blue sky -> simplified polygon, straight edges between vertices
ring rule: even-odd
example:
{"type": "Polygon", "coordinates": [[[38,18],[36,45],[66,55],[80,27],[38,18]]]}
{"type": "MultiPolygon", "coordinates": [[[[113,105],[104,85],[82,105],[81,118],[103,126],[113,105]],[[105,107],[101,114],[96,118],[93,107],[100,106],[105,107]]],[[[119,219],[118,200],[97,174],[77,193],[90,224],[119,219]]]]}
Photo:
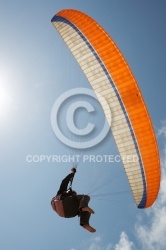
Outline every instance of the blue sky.
{"type": "MultiPolygon", "coordinates": [[[[166,141],[166,117],[165,113],[166,73],[165,67],[166,63],[166,34],[165,30],[166,18],[166,4],[164,0],[157,1],[153,0],[140,1],[124,0],[86,1],[80,0],[46,1],[32,0],[24,2],[19,0],[11,2],[2,0],[0,11],[0,28],[1,32],[0,47],[0,149],[1,153],[0,166],[0,195],[1,199],[0,228],[0,248],[6,250],[12,249],[21,250],[49,250],[57,249],[68,250],[102,250],[165,249],[166,243],[166,196],[164,191],[166,187],[166,141]],[[121,162],[107,163],[80,162],[77,173],[72,187],[81,193],[92,192],[92,198],[90,204],[96,212],[91,219],[91,223],[98,231],[93,235],[82,229],[79,225],[78,218],[70,219],[64,219],[57,216],[51,209],[50,201],[56,192],[61,180],[70,170],[72,164],[68,162],[39,161],[35,157],[33,161],[27,161],[27,156],[81,154],[79,155],[118,154],[110,132],[100,145],[85,151],[71,149],[66,146],[55,137],[51,127],[50,117],[53,104],[62,93],[72,88],[79,87],[89,88],[88,83],[80,69],[51,23],[51,19],[59,10],[69,8],[78,9],[88,14],[98,22],[112,37],[122,52],[129,64],[137,80],[149,110],[156,134],[160,151],[162,174],[161,190],[157,201],[151,209],[139,210],[135,206],[121,162]],[[113,193],[107,197],[102,197],[102,193],[113,193]],[[98,193],[97,199],[93,196],[98,193]]],[[[99,121],[102,117],[103,113],[99,112],[99,121]]]]}

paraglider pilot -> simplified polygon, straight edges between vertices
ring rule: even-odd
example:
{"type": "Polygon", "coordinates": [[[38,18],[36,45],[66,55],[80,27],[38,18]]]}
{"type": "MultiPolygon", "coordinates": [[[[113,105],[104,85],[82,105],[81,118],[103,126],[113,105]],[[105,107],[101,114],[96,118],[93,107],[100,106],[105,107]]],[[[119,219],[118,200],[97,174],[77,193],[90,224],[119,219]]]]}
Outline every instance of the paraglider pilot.
{"type": "Polygon", "coordinates": [[[76,172],[76,168],[71,168],[71,173],[66,176],[62,181],[56,196],[52,198],[51,204],[54,211],[58,213],[61,217],[69,218],[77,216],[81,217],[80,218],[80,224],[82,227],[90,232],[95,232],[96,230],[92,227],[89,225],[89,221],[91,214],[94,214],[94,212],[88,205],[90,198],[88,195],[81,195],[77,194],[73,189],[72,191],[72,183],[74,176],[76,172]]]}

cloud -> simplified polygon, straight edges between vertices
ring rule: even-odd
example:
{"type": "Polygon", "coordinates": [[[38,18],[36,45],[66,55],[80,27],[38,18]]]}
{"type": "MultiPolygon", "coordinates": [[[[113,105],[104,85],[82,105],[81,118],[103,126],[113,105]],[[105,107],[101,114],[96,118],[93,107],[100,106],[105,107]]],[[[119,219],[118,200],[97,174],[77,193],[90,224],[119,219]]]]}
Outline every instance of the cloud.
{"type": "Polygon", "coordinates": [[[92,239],[90,244],[87,250],[111,250],[111,244],[107,244],[109,245],[103,247],[102,245],[101,247],[101,243],[102,239],[100,236],[98,236],[92,239]]]}
{"type": "Polygon", "coordinates": [[[166,138],[166,120],[162,121],[162,126],[158,131],[157,135],[160,136],[162,135],[163,136],[166,138]]]}
{"type": "MultiPolygon", "coordinates": [[[[153,206],[147,213],[147,217],[148,217],[150,222],[149,225],[138,223],[136,225],[136,230],[137,236],[140,241],[142,245],[143,249],[154,250],[164,250],[166,246],[166,236],[165,238],[166,232],[166,146],[165,144],[163,151],[163,155],[161,161],[161,171],[162,169],[161,177],[162,175],[161,181],[160,190],[157,201],[156,202],[153,206]]],[[[165,139],[166,139],[166,122],[164,122],[163,127],[159,130],[158,135],[165,139]]]]}
{"type": "Polygon", "coordinates": [[[161,165],[161,180],[160,191],[156,202],[151,208],[147,209],[145,216],[148,217],[144,221],[146,221],[146,223],[142,221],[146,218],[141,217],[137,218],[135,225],[135,230],[136,240],[138,240],[139,244],[139,249],[136,245],[136,241],[135,240],[135,244],[129,240],[129,239],[125,232],[122,232],[120,238],[119,243],[115,245],[115,250],[129,250],[133,249],[152,250],[165,250],[166,244],[166,188],[166,140],[165,142],[166,136],[166,121],[164,121],[163,123],[162,121],[162,126],[159,130],[157,135],[163,139],[164,139],[164,145],[162,154],[161,165]],[[148,222],[147,224],[147,219],[148,218],[148,222]]]}
{"type": "Polygon", "coordinates": [[[88,240],[82,242],[80,246],[79,245],[76,249],[74,248],[70,250],[77,250],[75,249],[82,250],[80,249],[84,250],[86,249],[87,250],[112,250],[113,248],[112,249],[112,244],[110,243],[105,245],[104,246],[102,237],[98,236],[94,236],[96,237],[92,237],[88,240]]]}
{"type": "Polygon", "coordinates": [[[102,241],[102,237],[99,236],[92,238],[90,242],[88,242],[88,247],[83,246],[86,247],[83,249],[90,250],[130,250],[134,249],[132,247],[134,246],[133,242],[129,241],[128,237],[125,232],[122,232],[120,236],[120,238],[119,243],[114,246],[110,243],[104,246],[102,241]]]}
{"type": "Polygon", "coordinates": [[[114,249],[117,250],[132,250],[134,245],[133,242],[129,241],[128,237],[125,232],[122,232],[120,236],[120,239],[118,244],[116,244],[114,249]]]}
{"type": "Polygon", "coordinates": [[[126,233],[127,232],[122,231],[120,235],[119,242],[115,244],[110,243],[103,247],[103,241],[100,236],[92,238],[90,241],[86,242],[86,248],[85,244],[83,249],[90,250],[132,250],[136,249],[147,250],[166,250],[166,120],[158,132],[158,136],[164,139],[164,145],[161,160],[161,182],[159,194],[157,200],[154,205],[150,208],[146,210],[144,215],[137,218],[133,230],[135,230],[135,239],[130,240],[126,233]]]}

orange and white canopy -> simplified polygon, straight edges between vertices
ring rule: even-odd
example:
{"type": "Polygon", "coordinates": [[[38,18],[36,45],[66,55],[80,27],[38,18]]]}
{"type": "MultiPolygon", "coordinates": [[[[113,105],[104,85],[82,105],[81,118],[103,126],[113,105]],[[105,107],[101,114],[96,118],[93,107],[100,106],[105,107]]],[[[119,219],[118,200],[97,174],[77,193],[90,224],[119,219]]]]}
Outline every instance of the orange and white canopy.
{"type": "Polygon", "coordinates": [[[100,102],[107,119],[109,119],[110,112],[107,110],[108,106],[103,105],[101,95],[105,98],[111,110],[112,118],[111,130],[124,166],[135,201],[138,208],[143,208],[151,206],[157,197],[160,183],[160,166],[159,155],[155,135],[145,102],[135,79],[126,61],[113,40],[101,26],[89,16],[77,10],[62,10],[52,18],[52,23],[63,39],[82,69],[100,102]],[[128,161],[128,155],[132,155],[137,157],[138,161],[134,162],[128,161]]]}

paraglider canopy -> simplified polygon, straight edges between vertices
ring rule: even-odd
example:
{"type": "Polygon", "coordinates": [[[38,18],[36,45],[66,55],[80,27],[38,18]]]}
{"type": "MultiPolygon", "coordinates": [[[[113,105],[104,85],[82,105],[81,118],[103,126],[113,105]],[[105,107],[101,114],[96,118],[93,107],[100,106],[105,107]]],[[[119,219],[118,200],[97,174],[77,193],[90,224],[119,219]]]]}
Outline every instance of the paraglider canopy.
{"type": "Polygon", "coordinates": [[[140,208],[150,207],[157,198],[160,182],[160,164],[157,144],[151,120],[145,103],[137,83],[125,59],[113,40],[101,26],[89,16],[77,10],[62,10],[52,18],[52,23],[63,39],[82,69],[99,100],[106,118],[108,119],[108,107],[103,104],[101,96],[105,98],[111,110],[112,118],[111,130],[113,135],[126,172],[136,205],[140,208]],[[137,156],[137,162],[127,161],[129,155],[137,156]]]}

